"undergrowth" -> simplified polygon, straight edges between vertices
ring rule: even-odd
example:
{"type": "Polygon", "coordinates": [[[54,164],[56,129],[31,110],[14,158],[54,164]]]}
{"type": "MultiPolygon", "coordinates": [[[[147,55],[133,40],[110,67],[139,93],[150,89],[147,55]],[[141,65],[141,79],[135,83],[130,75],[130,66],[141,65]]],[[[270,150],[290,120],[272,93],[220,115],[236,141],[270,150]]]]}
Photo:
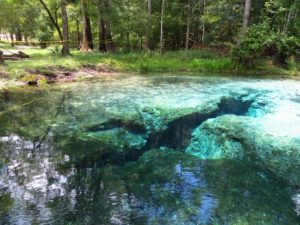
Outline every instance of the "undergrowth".
{"type": "Polygon", "coordinates": [[[32,71],[51,71],[52,68],[60,68],[66,70],[72,70],[80,68],[84,66],[103,64],[107,65],[119,72],[155,73],[164,72],[179,72],[208,73],[231,74],[249,75],[254,74],[295,76],[299,76],[299,63],[294,62],[287,68],[279,68],[273,65],[266,65],[251,69],[245,69],[241,66],[237,67],[229,57],[215,51],[209,50],[170,51],[161,55],[157,52],[142,52],[120,53],[102,53],[96,52],[84,53],[77,51],[72,51],[72,56],[64,57],[58,54],[54,54],[48,49],[24,49],[23,51],[30,56],[30,60],[6,61],[5,71],[9,74],[10,78],[17,79],[24,76],[32,71]]]}

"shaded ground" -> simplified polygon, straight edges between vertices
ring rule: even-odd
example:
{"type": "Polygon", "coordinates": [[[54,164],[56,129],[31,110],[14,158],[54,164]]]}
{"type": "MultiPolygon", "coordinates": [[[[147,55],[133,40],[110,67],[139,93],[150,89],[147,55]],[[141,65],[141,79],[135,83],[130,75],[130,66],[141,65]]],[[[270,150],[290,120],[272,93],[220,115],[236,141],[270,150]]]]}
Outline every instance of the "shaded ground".
{"type": "Polygon", "coordinates": [[[38,85],[41,78],[42,79],[46,79],[48,84],[49,83],[58,83],[76,81],[83,79],[96,78],[98,77],[109,76],[117,75],[117,72],[111,67],[107,65],[103,64],[100,64],[96,65],[86,65],[81,68],[77,69],[68,70],[68,69],[57,67],[46,67],[41,69],[31,70],[27,70],[27,72],[31,75],[28,75],[22,78],[26,83],[26,79],[29,79],[28,84],[34,84],[38,85]]]}

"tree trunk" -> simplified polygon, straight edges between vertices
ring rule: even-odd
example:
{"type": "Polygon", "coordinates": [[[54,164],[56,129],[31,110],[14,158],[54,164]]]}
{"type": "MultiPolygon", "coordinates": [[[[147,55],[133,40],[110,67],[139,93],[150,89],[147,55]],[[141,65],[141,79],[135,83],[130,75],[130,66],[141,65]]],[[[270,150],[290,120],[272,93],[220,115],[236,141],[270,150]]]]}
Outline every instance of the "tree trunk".
{"type": "Polygon", "coordinates": [[[244,12],[243,17],[242,29],[241,31],[242,37],[245,34],[249,23],[250,14],[251,6],[251,0],[245,0],[244,12]]]}
{"type": "Polygon", "coordinates": [[[99,41],[98,50],[101,52],[105,52],[107,51],[106,46],[105,40],[106,38],[106,27],[104,19],[102,17],[102,10],[103,4],[102,0],[97,0],[98,19],[98,35],[99,41]]]}
{"type": "Polygon", "coordinates": [[[98,13],[98,17],[99,37],[99,51],[104,52],[108,51],[109,52],[114,52],[116,51],[116,47],[112,37],[110,26],[109,17],[108,19],[105,12],[110,10],[110,1],[108,0],[97,0],[98,13]]]}
{"type": "Polygon", "coordinates": [[[15,46],[14,41],[14,35],[11,31],[10,33],[11,45],[13,48],[15,46]]]}
{"type": "Polygon", "coordinates": [[[205,40],[205,21],[204,17],[205,19],[206,9],[206,0],[203,0],[203,19],[202,23],[203,21],[202,32],[202,44],[204,44],[205,40]]]}
{"type": "Polygon", "coordinates": [[[282,33],[285,34],[286,34],[288,27],[289,24],[291,19],[292,11],[292,6],[289,10],[289,12],[287,16],[286,21],[285,21],[282,33]]]}
{"type": "Polygon", "coordinates": [[[295,15],[296,12],[297,0],[295,0],[291,6],[290,5],[288,16],[287,14],[287,18],[284,25],[282,33],[285,34],[287,33],[290,22],[295,15]]]}
{"type": "Polygon", "coordinates": [[[147,49],[151,49],[151,19],[152,15],[151,17],[152,9],[152,3],[151,1],[153,0],[147,0],[147,22],[146,39],[146,47],[147,49]]]}
{"type": "Polygon", "coordinates": [[[161,14],[160,29],[160,52],[162,53],[164,49],[164,39],[163,41],[164,35],[163,24],[164,12],[165,4],[165,0],[162,0],[161,10],[161,14]]]}
{"type": "Polygon", "coordinates": [[[25,45],[29,46],[27,45],[29,45],[28,40],[27,34],[24,34],[24,37],[25,45]]]}
{"type": "Polygon", "coordinates": [[[17,41],[21,42],[22,40],[22,34],[20,29],[19,26],[17,26],[16,31],[16,41],[17,41]]]}
{"type": "Polygon", "coordinates": [[[0,51],[0,65],[3,65],[4,64],[4,60],[3,53],[4,52],[0,51]]]}
{"type": "Polygon", "coordinates": [[[68,20],[67,10],[66,9],[66,4],[67,6],[66,0],[61,0],[61,5],[62,23],[62,28],[63,34],[62,32],[63,38],[63,47],[61,51],[63,55],[70,55],[69,40],[68,20]]]}
{"type": "Polygon", "coordinates": [[[130,52],[131,48],[130,39],[130,34],[128,30],[125,34],[126,38],[125,51],[126,52],[130,52]]]}
{"type": "Polygon", "coordinates": [[[106,44],[106,24],[104,20],[102,19],[100,19],[99,32],[99,51],[101,52],[105,52],[107,51],[106,44]]]}
{"type": "Polygon", "coordinates": [[[39,0],[39,2],[40,2],[47,13],[51,22],[52,22],[58,33],[60,40],[63,41],[63,36],[59,26],[57,20],[55,20],[55,18],[52,14],[48,7],[43,0],[39,0]]]}
{"type": "Polygon", "coordinates": [[[85,51],[83,52],[91,51],[93,48],[93,40],[92,36],[90,20],[88,12],[88,8],[86,0],[82,0],[80,1],[81,5],[82,16],[83,30],[83,39],[81,45],[80,51],[85,51]]]}
{"type": "MultiPolygon", "coordinates": [[[[107,51],[111,52],[115,52],[116,50],[116,46],[113,40],[111,31],[111,27],[110,23],[109,18],[106,18],[105,22],[106,26],[106,45],[107,51]]],[[[110,9],[111,0],[105,0],[104,3],[105,3],[105,7],[104,8],[109,11],[110,9]]]]}
{"type": "Polygon", "coordinates": [[[191,11],[191,3],[190,1],[192,0],[188,0],[187,7],[187,24],[186,35],[185,50],[188,50],[189,48],[190,31],[190,27],[191,11]]]}
{"type": "Polygon", "coordinates": [[[76,28],[77,38],[77,42],[78,46],[77,44],[78,49],[80,49],[81,35],[80,34],[79,23],[79,19],[76,19],[76,28]]]}
{"type": "Polygon", "coordinates": [[[110,25],[109,21],[106,21],[106,47],[108,52],[115,52],[116,50],[116,46],[114,42],[113,41],[112,35],[111,32],[110,25]]]}

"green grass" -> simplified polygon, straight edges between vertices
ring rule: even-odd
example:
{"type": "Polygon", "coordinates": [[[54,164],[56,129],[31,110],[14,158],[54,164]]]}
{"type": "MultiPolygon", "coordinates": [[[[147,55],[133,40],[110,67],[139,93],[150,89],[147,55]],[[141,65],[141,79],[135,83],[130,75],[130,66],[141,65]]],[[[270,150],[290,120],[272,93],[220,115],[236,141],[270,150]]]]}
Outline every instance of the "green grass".
{"type": "MultiPolygon", "coordinates": [[[[32,71],[42,70],[44,71],[53,68],[62,68],[68,70],[76,69],[88,65],[92,65],[105,64],[117,71],[122,72],[135,72],[140,73],[163,72],[177,72],[208,73],[231,74],[256,75],[279,75],[288,76],[292,74],[289,70],[280,68],[273,66],[264,66],[250,70],[246,70],[241,67],[237,68],[235,66],[228,56],[225,56],[220,53],[209,50],[171,51],[173,52],[167,52],[162,55],[156,52],[144,52],[120,53],[101,53],[97,52],[83,53],[77,51],[73,51],[71,56],[67,57],[63,57],[58,54],[53,54],[53,50],[49,49],[29,49],[21,50],[30,55],[30,59],[17,61],[7,61],[6,64],[5,69],[12,79],[16,79],[30,73],[32,71]]],[[[294,70],[293,75],[300,75],[298,68],[300,67],[298,64],[294,70]]]]}
{"type": "Polygon", "coordinates": [[[120,53],[112,54],[95,52],[87,53],[82,53],[78,51],[73,51],[71,57],[64,57],[57,55],[51,55],[49,50],[30,49],[28,50],[22,50],[30,56],[30,60],[14,61],[7,61],[7,65],[6,69],[11,76],[15,78],[23,75],[29,71],[54,67],[59,67],[67,69],[76,69],[85,65],[89,65],[106,64],[118,71],[123,72],[138,72],[142,73],[151,72],[168,72],[177,71],[200,72],[217,72],[222,73],[233,71],[233,65],[229,59],[220,55],[218,53],[206,50],[199,51],[199,50],[168,52],[162,55],[156,52],[148,52],[120,53]]]}

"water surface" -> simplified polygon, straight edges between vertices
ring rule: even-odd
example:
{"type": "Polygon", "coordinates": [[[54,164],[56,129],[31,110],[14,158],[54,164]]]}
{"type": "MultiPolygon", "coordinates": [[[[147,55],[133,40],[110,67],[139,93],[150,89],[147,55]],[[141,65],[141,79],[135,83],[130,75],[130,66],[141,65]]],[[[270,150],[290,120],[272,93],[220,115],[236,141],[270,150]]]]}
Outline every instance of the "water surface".
{"type": "Polygon", "coordinates": [[[19,89],[12,91],[2,91],[0,103],[0,224],[180,224],[273,224],[300,224],[300,218],[296,212],[295,197],[297,188],[254,163],[234,160],[207,160],[194,157],[184,153],[190,141],[192,131],[205,120],[226,114],[242,115],[255,118],[265,131],[277,137],[300,138],[300,82],[287,80],[267,80],[209,77],[169,76],[123,76],[119,78],[110,78],[82,83],[76,83],[54,87],[47,89],[19,89]]]}

